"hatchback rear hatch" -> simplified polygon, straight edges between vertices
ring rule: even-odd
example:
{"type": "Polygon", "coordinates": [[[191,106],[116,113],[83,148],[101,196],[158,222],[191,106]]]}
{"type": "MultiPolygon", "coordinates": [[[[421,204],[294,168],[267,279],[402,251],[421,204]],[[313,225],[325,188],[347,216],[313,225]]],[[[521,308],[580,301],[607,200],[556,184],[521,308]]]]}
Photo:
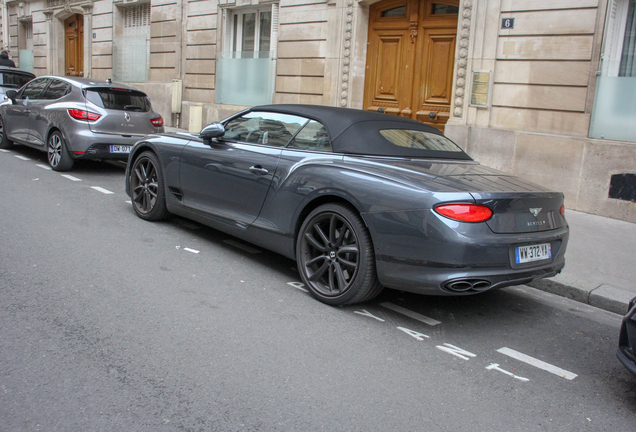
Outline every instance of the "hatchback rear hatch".
{"type": "Polygon", "coordinates": [[[155,132],[156,128],[152,125],[151,120],[155,117],[159,117],[152,110],[150,101],[145,93],[132,89],[112,87],[88,87],[83,90],[87,101],[87,109],[92,112],[89,105],[93,104],[107,111],[97,122],[89,122],[91,131],[97,133],[111,133],[126,135],[143,135],[155,132]]]}
{"type": "Polygon", "coordinates": [[[564,198],[562,193],[553,191],[523,179],[481,166],[467,166],[465,171],[456,167],[452,175],[441,176],[456,186],[470,193],[474,198],[476,203],[489,207],[493,211],[493,215],[486,223],[494,233],[524,233],[554,230],[567,225],[564,217],[561,212],[564,198]]]}

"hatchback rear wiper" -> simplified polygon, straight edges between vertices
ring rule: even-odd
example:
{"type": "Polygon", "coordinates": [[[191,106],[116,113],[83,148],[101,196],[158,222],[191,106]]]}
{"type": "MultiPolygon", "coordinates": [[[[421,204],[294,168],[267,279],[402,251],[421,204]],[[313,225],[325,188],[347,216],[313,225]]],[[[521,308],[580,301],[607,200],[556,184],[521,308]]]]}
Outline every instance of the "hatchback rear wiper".
{"type": "Polygon", "coordinates": [[[125,105],[124,108],[124,110],[128,110],[141,111],[142,109],[142,107],[134,105],[125,105]]]}

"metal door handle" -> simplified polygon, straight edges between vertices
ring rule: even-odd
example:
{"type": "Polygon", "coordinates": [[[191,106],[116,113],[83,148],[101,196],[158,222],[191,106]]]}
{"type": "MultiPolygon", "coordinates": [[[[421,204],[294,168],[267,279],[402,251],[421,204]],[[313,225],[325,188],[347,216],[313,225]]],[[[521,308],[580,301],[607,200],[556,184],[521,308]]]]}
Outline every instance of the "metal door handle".
{"type": "Polygon", "coordinates": [[[268,174],[268,170],[259,165],[255,165],[257,166],[251,166],[249,169],[250,171],[254,173],[263,175],[268,174]]]}

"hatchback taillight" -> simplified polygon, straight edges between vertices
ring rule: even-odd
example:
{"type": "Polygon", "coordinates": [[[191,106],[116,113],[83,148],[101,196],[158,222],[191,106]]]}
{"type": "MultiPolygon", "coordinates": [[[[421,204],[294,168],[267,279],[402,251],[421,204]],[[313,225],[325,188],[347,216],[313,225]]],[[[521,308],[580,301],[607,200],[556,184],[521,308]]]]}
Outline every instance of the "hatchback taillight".
{"type": "Polygon", "coordinates": [[[77,120],[95,121],[99,119],[101,115],[87,111],[83,110],[73,109],[68,109],[68,112],[71,117],[77,120]]]}
{"type": "Polygon", "coordinates": [[[434,210],[438,213],[448,218],[464,222],[482,222],[487,220],[491,217],[493,213],[491,209],[482,205],[472,204],[448,204],[437,206],[434,210]]]}
{"type": "Polygon", "coordinates": [[[560,213],[563,217],[565,213],[565,208],[563,204],[560,209],[560,213]]]}
{"type": "Polygon", "coordinates": [[[150,122],[151,122],[153,126],[160,127],[158,126],[163,126],[164,122],[162,117],[158,117],[158,118],[151,119],[150,122]]]}

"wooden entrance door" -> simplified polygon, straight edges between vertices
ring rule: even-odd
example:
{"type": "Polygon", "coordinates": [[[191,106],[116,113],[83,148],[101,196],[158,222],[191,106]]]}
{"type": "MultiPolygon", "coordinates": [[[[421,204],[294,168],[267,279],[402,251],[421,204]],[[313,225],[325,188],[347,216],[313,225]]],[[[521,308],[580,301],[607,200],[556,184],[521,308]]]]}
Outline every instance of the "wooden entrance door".
{"type": "Polygon", "coordinates": [[[458,16],[459,0],[385,0],[370,6],[370,16],[365,84],[364,109],[374,111],[383,110],[387,113],[412,118],[434,126],[442,131],[449,118],[452,93],[452,83],[458,16]]]}
{"type": "Polygon", "coordinates": [[[84,39],[83,22],[83,15],[77,14],[65,19],[65,74],[69,76],[83,76],[83,43],[84,39]]]}

